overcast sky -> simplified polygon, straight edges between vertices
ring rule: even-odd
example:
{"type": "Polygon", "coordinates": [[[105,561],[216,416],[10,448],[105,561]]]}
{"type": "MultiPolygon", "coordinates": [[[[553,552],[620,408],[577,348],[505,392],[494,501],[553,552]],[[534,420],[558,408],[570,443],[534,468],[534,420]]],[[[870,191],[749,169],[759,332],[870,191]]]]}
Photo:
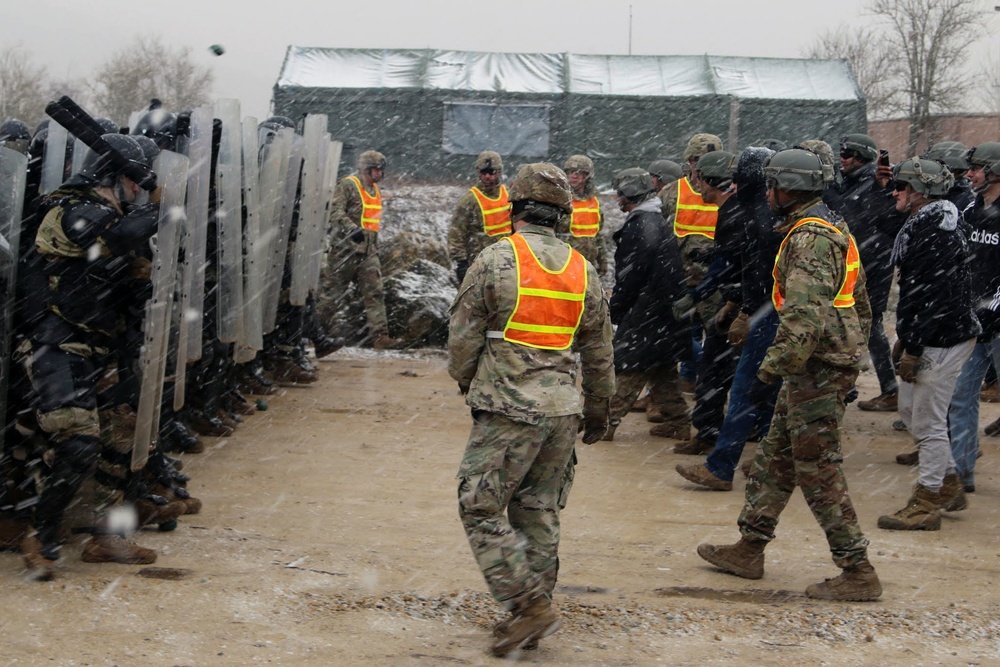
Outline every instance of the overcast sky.
{"type": "Polygon", "coordinates": [[[385,0],[379,3],[344,0],[174,0],[154,2],[37,0],[5,3],[0,32],[0,46],[21,46],[56,79],[86,78],[115,51],[142,35],[159,35],[169,46],[191,47],[195,61],[209,66],[215,74],[215,96],[241,99],[243,115],[269,116],[271,95],[288,45],[363,48],[422,48],[522,52],[629,53],[629,10],[632,14],[631,48],[633,54],[696,54],[798,57],[824,28],[865,23],[864,0],[766,0],[759,2],[728,0],[676,2],[660,0],[512,0],[488,2],[447,2],[440,0],[385,0]],[[226,53],[216,58],[207,48],[214,43],[224,45],[226,53]]]}

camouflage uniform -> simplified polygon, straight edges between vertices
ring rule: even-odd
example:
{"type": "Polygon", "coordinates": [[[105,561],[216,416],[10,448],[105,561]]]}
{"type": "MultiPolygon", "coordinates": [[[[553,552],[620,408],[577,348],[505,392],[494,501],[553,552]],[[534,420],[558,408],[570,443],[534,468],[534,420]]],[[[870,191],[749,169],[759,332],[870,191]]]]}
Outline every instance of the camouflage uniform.
{"type": "MultiPolygon", "coordinates": [[[[495,599],[511,608],[519,596],[551,595],[558,569],[559,511],[565,504],[573,478],[574,446],[581,414],[591,401],[606,402],[614,392],[612,334],[607,305],[595,267],[588,265],[588,282],[583,314],[572,347],[562,351],[540,349],[486,337],[486,331],[503,329],[515,306],[517,291],[515,259],[511,243],[505,242],[487,247],[471,265],[452,309],[449,344],[449,372],[464,390],[475,421],[458,474],[460,514],[473,552],[495,599]],[[577,386],[578,353],[584,401],[577,386]]],[[[555,268],[565,265],[568,249],[549,228],[528,224],[519,231],[543,265],[555,268]]]]}
{"type": "MultiPolygon", "coordinates": [[[[592,264],[597,268],[600,275],[605,275],[608,270],[608,264],[606,240],[603,234],[603,226],[604,218],[602,210],[599,215],[599,220],[600,229],[597,235],[592,237],[576,237],[570,232],[571,216],[567,215],[557,224],[555,229],[557,237],[567,243],[579,252],[592,264]]],[[[574,200],[581,201],[587,200],[596,195],[597,191],[592,180],[588,180],[585,188],[582,194],[573,193],[574,200]]]]}
{"type": "MultiPolygon", "coordinates": [[[[364,301],[369,337],[375,337],[388,331],[388,327],[380,263],[378,255],[377,241],[378,233],[364,229],[360,225],[363,207],[360,194],[352,181],[345,178],[340,181],[335,188],[330,208],[331,246],[323,277],[321,292],[317,301],[317,311],[326,333],[337,330],[334,320],[348,294],[352,281],[356,283],[364,301]]],[[[365,190],[370,194],[374,194],[374,188],[365,190]]]]}
{"type": "Polygon", "coordinates": [[[772,540],[778,519],[796,486],[800,487],[809,506],[826,535],[835,563],[843,569],[865,560],[868,541],[861,532],[842,470],[842,456],[839,429],[845,409],[844,397],[854,384],[865,355],[871,317],[863,270],[859,275],[854,291],[855,305],[851,308],[833,308],[832,302],[844,279],[848,229],[817,198],[780,224],[775,231],[786,232],[800,219],[813,216],[832,222],[842,234],[816,224],[806,224],[793,231],[777,262],[778,280],[784,296],[777,333],[757,376],[767,383],[783,380],[769,433],[758,448],[746,490],[746,501],[738,521],[742,535],[753,542],[772,540]]]}
{"type": "MultiPolygon", "coordinates": [[[[451,219],[448,235],[448,256],[454,263],[463,262],[471,263],[481,251],[509,234],[500,234],[489,237],[484,231],[483,215],[477,200],[470,188],[459,200],[451,219]]],[[[500,193],[501,183],[488,187],[480,180],[476,186],[483,194],[492,199],[497,198],[500,193]]]]}

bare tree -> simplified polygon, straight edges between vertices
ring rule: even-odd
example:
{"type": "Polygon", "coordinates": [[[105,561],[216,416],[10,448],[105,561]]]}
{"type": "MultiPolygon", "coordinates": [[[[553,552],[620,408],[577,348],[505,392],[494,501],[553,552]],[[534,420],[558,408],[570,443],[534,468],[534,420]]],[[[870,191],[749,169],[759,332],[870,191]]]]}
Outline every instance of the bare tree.
{"type": "Polygon", "coordinates": [[[899,105],[899,92],[893,85],[896,69],[887,46],[877,35],[876,31],[869,27],[850,29],[845,26],[841,26],[833,30],[827,30],[806,50],[806,58],[845,59],[850,64],[862,93],[866,99],[868,118],[883,118],[897,110],[899,105]]]}
{"type": "Polygon", "coordinates": [[[158,37],[148,39],[138,37],[132,44],[117,52],[98,69],[90,85],[96,112],[122,124],[126,123],[131,112],[146,109],[151,98],[159,98],[166,109],[177,110],[191,108],[207,103],[214,76],[209,68],[195,64],[189,48],[173,49],[166,46],[158,37]]]}
{"type": "Polygon", "coordinates": [[[44,66],[34,64],[29,54],[20,46],[0,48],[0,120],[7,118],[17,118],[32,126],[43,118],[45,105],[48,100],[49,89],[47,81],[47,72],[44,66]]]}
{"type": "Polygon", "coordinates": [[[910,119],[909,146],[911,154],[916,152],[918,142],[922,137],[932,144],[932,115],[952,111],[961,106],[970,91],[974,77],[964,71],[968,46],[982,34],[987,16],[981,0],[872,0],[870,10],[885,27],[884,41],[898,62],[897,88],[904,97],[906,115],[910,119]]]}

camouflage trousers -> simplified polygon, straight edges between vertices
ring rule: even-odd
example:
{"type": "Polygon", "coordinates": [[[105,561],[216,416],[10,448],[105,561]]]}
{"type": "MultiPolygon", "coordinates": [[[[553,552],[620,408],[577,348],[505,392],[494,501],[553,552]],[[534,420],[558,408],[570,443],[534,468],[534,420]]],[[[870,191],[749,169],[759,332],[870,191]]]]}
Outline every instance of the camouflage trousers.
{"type": "Polygon", "coordinates": [[[811,360],[804,375],[786,377],[779,393],[768,435],[758,446],[746,488],[745,504],[738,520],[741,534],[748,539],[769,541],[773,538],[778,521],[796,486],[802,489],[806,502],[825,534],[835,563],[842,569],[866,558],[868,541],[862,533],[849,495],[842,467],[840,428],[845,409],[844,398],[856,380],[857,371],[837,368],[811,360]]]}
{"type": "Polygon", "coordinates": [[[341,328],[337,322],[338,314],[346,305],[348,299],[353,298],[352,283],[356,284],[364,303],[369,335],[373,337],[380,333],[387,333],[388,327],[380,262],[377,254],[373,252],[368,254],[350,251],[339,252],[331,251],[321,276],[321,283],[316,305],[319,321],[325,332],[330,335],[335,335],[341,328]]]}
{"type": "Polygon", "coordinates": [[[686,426],[690,427],[691,421],[687,405],[679,389],[679,372],[676,364],[670,364],[643,371],[634,371],[616,372],[616,393],[611,399],[609,421],[617,425],[632,408],[643,388],[648,384],[651,404],[657,408],[663,415],[667,424],[681,427],[686,426]]]}
{"type": "Polygon", "coordinates": [[[473,553],[493,597],[511,609],[517,599],[552,594],[558,574],[559,512],[565,505],[573,482],[575,458],[574,445],[578,434],[579,416],[544,417],[536,424],[526,424],[486,411],[473,411],[474,422],[458,474],[459,514],[473,553]]]}

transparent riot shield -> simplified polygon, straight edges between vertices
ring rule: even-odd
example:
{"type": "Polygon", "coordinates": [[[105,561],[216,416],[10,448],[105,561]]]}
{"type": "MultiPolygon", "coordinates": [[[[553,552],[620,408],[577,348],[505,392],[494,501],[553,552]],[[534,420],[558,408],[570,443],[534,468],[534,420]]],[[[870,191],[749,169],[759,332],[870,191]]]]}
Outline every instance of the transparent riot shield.
{"type": "Polygon", "coordinates": [[[332,250],[328,246],[328,240],[330,236],[329,222],[330,216],[330,209],[333,193],[336,185],[343,144],[339,141],[329,141],[327,145],[327,155],[324,173],[324,187],[321,199],[321,220],[323,221],[322,230],[325,245],[323,254],[317,256],[314,266],[314,275],[311,284],[311,289],[318,292],[324,257],[332,250]]]}
{"type": "Polygon", "coordinates": [[[85,143],[78,138],[75,138],[73,142],[72,158],[71,175],[76,175],[81,171],[84,159],[89,149],[85,143]]]}
{"type": "Polygon", "coordinates": [[[320,218],[322,214],[321,199],[324,188],[323,174],[327,157],[326,145],[329,141],[326,137],[327,118],[326,114],[310,114],[305,117],[303,133],[304,149],[298,226],[296,234],[296,242],[292,259],[292,278],[289,302],[294,306],[305,306],[313,275],[314,254],[323,250],[324,245],[322,234],[325,224],[320,218]]]}
{"type": "Polygon", "coordinates": [[[64,181],[66,176],[65,171],[66,150],[70,137],[67,129],[54,120],[49,120],[43,158],[40,190],[40,194],[46,195],[57,189],[64,181]]]}
{"type": "Polygon", "coordinates": [[[218,338],[225,343],[234,343],[244,340],[242,309],[245,301],[243,291],[242,206],[242,145],[239,101],[230,99],[220,99],[215,102],[215,117],[222,121],[222,135],[216,172],[216,189],[218,200],[216,214],[216,222],[218,239],[217,264],[218,338]]]}
{"type": "Polygon", "coordinates": [[[184,148],[189,164],[185,211],[186,215],[183,236],[183,264],[181,268],[179,311],[177,316],[178,336],[177,362],[175,370],[174,409],[179,411],[185,403],[185,385],[187,364],[200,359],[202,352],[202,337],[204,306],[206,250],[208,223],[212,144],[213,111],[211,106],[202,106],[192,111],[188,138],[184,142],[184,148]]]}
{"type": "MultiPolygon", "coordinates": [[[[0,146],[0,309],[0,373],[0,418],[6,415],[6,406],[13,323],[19,242],[28,158],[19,152],[0,146]]],[[[0,448],[3,444],[4,427],[0,427],[0,448]]]]}
{"type": "Polygon", "coordinates": [[[185,215],[185,200],[189,162],[188,157],[169,151],[162,151],[156,160],[154,168],[162,186],[157,234],[154,236],[152,270],[152,296],[146,304],[143,326],[144,342],[140,355],[141,386],[131,467],[133,471],[141,470],[147,461],[150,449],[157,439],[163,386],[166,372],[170,332],[171,312],[176,284],[178,254],[185,215]]]}
{"type": "MultiPolygon", "coordinates": [[[[266,334],[274,330],[276,324],[277,302],[279,296],[284,257],[280,265],[275,262],[275,255],[279,240],[283,205],[285,194],[285,184],[294,133],[290,128],[284,128],[275,135],[268,144],[260,147],[260,187],[261,221],[262,237],[265,241],[263,258],[265,271],[262,317],[262,331],[266,334]]],[[[287,247],[287,234],[283,245],[283,249],[287,247]]]]}
{"type": "Polygon", "coordinates": [[[242,148],[243,160],[242,179],[245,217],[244,228],[244,259],[243,274],[244,278],[243,339],[236,345],[235,358],[236,363],[243,363],[253,359],[257,351],[263,348],[263,331],[262,300],[266,269],[265,246],[266,240],[261,237],[260,192],[258,156],[259,150],[257,118],[247,116],[242,120],[242,148]]]}
{"type": "Polygon", "coordinates": [[[289,142],[289,155],[283,183],[282,205],[279,218],[277,234],[272,252],[269,272],[272,276],[267,304],[266,324],[273,330],[276,322],[277,309],[285,273],[286,263],[290,262],[288,255],[288,249],[296,209],[300,183],[304,149],[304,143],[301,136],[297,135],[289,127],[280,131],[279,135],[289,142]]]}

